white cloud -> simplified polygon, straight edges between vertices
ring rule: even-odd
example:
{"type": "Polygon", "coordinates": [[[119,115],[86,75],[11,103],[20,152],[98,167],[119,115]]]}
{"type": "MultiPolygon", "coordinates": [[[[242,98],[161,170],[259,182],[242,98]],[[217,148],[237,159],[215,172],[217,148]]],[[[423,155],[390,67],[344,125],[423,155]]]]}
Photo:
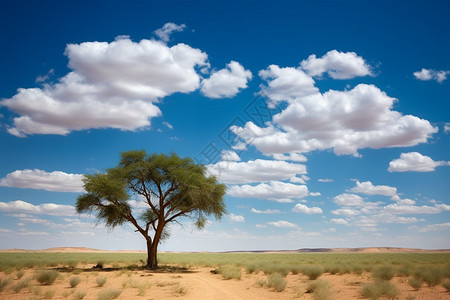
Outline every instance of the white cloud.
{"type": "Polygon", "coordinates": [[[272,222],[268,222],[267,224],[275,227],[284,228],[294,228],[298,227],[297,225],[287,221],[281,220],[280,221],[272,222]]]}
{"type": "Polygon", "coordinates": [[[421,206],[416,206],[412,204],[394,203],[395,204],[390,204],[386,206],[381,211],[385,213],[398,214],[437,214],[446,211],[450,211],[450,205],[444,204],[436,204],[433,206],[429,206],[425,205],[421,206]]]}
{"type": "Polygon", "coordinates": [[[423,68],[422,69],[421,71],[417,71],[413,73],[417,80],[427,81],[431,80],[435,80],[439,83],[441,83],[445,80],[447,79],[447,75],[450,74],[450,71],[442,71],[444,70],[439,71],[431,69],[427,69],[423,68]]]}
{"type": "Polygon", "coordinates": [[[252,122],[248,122],[242,127],[232,125],[231,130],[247,144],[253,145],[265,155],[269,155],[296,152],[303,153],[319,150],[332,149],[338,155],[352,154],[358,156],[358,149],[370,148],[374,149],[411,146],[426,142],[431,135],[438,131],[438,127],[433,127],[429,122],[411,115],[404,115],[391,109],[396,99],[390,97],[373,85],[361,84],[348,91],[337,91],[331,90],[323,94],[317,93],[307,96],[300,96],[290,90],[297,87],[276,90],[274,99],[271,92],[270,87],[263,89],[270,101],[277,101],[286,100],[289,104],[283,111],[273,116],[273,121],[268,123],[263,129],[252,122]]]}
{"type": "Polygon", "coordinates": [[[168,42],[170,39],[170,35],[174,32],[180,32],[184,30],[186,26],[185,24],[178,25],[174,23],[170,22],[168,22],[161,28],[153,32],[159,37],[159,38],[165,42],[168,42]]]}
{"type": "Polygon", "coordinates": [[[273,102],[282,101],[292,101],[298,98],[314,94],[318,92],[318,88],[314,86],[314,80],[309,76],[299,69],[289,67],[285,68],[281,68],[276,65],[270,65],[268,68],[259,72],[260,77],[268,82],[268,86],[261,86],[261,94],[267,97],[273,102]]]}
{"type": "Polygon", "coordinates": [[[247,82],[252,79],[252,74],[249,70],[245,70],[242,65],[235,61],[231,61],[226,68],[212,73],[208,79],[204,79],[201,83],[201,91],[206,97],[213,98],[228,98],[233,97],[242,89],[247,88],[247,82]]]}
{"type": "Polygon", "coordinates": [[[252,209],[250,210],[252,213],[261,214],[277,214],[281,213],[281,211],[277,209],[276,210],[270,209],[262,210],[258,210],[254,208],[250,208],[252,209]]]}
{"type": "Polygon", "coordinates": [[[69,67],[73,70],[54,84],[45,84],[43,88],[18,89],[18,93],[11,98],[0,102],[0,106],[5,106],[21,116],[14,118],[14,126],[8,129],[9,133],[22,137],[33,134],[54,134],[65,135],[72,131],[93,128],[114,128],[124,130],[134,130],[149,127],[151,118],[161,115],[161,110],[153,104],[166,96],[177,92],[188,93],[198,89],[201,77],[196,72],[197,67],[207,65],[207,54],[186,44],[178,44],[172,47],[155,40],[142,40],[137,43],[125,37],[111,42],[89,42],[68,45],[65,52],[69,59],[69,67]]]}
{"type": "Polygon", "coordinates": [[[0,186],[22,188],[41,189],[49,191],[66,192],[84,192],[82,179],[83,175],[81,174],[70,174],[59,171],[49,172],[37,169],[32,170],[28,169],[24,170],[17,170],[9,174],[4,178],[0,180],[0,186]]]}
{"type": "Polygon", "coordinates": [[[73,216],[77,214],[74,207],[70,205],[63,205],[52,203],[45,203],[37,205],[34,205],[30,203],[19,200],[8,202],[0,202],[0,211],[3,212],[21,213],[30,214],[42,214],[46,215],[67,216],[73,216]]]}
{"type": "Polygon", "coordinates": [[[221,161],[239,161],[241,160],[239,156],[235,151],[231,150],[222,150],[221,155],[221,161]]]}
{"type": "Polygon", "coordinates": [[[369,195],[376,195],[393,196],[397,194],[397,188],[384,185],[382,185],[374,186],[370,181],[362,182],[362,183],[358,181],[357,183],[356,181],[356,186],[350,189],[349,191],[355,193],[359,193],[369,195]]]}
{"type": "Polygon", "coordinates": [[[450,223],[441,223],[439,224],[435,224],[424,226],[426,227],[419,228],[419,232],[424,232],[439,231],[443,231],[450,230],[450,223]]]}
{"type": "Polygon", "coordinates": [[[173,126],[168,122],[164,121],[163,123],[167,128],[172,129],[173,129],[173,126]]]}
{"type": "Polygon", "coordinates": [[[244,216],[241,215],[229,214],[229,219],[233,222],[244,222],[245,220],[244,216]]]}
{"type": "Polygon", "coordinates": [[[317,207],[307,207],[306,205],[300,204],[296,204],[294,208],[291,210],[294,212],[296,212],[308,214],[322,214],[323,212],[321,208],[317,207]]]}
{"type": "Polygon", "coordinates": [[[311,76],[316,76],[321,77],[324,73],[328,73],[329,76],[334,79],[350,79],[359,76],[363,76],[372,75],[370,66],[365,63],[364,59],[353,52],[338,52],[336,49],[328,52],[320,58],[316,58],[316,55],[312,54],[305,60],[301,61],[301,67],[311,76]]]}
{"type": "Polygon", "coordinates": [[[351,216],[359,215],[360,213],[359,211],[354,209],[348,208],[342,208],[340,209],[339,209],[331,211],[332,213],[336,215],[351,216]]]}
{"type": "Polygon", "coordinates": [[[295,153],[290,153],[286,155],[282,154],[273,154],[273,158],[277,160],[283,160],[301,162],[306,162],[307,160],[307,159],[304,155],[300,154],[293,152],[295,153]]]}
{"type": "Polygon", "coordinates": [[[328,183],[333,182],[335,181],[332,179],[325,178],[323,179],[318,179],[318,182],[328,183]]]}
{"type": "Polygon", "coordinates": [[[293,202],[293,199],[301,199],[309,194],[308,189],[305,185],[298,185],[277,181],[271,181],[268,183],[262,183],[254,186],[248,185],[243,185],[239,186],[235,185],[231,186],[227,189],[227,194],[234,197],[241,198],[255,198],[271,200],[278,202],[285,203],[293,202]]]}
{"type": "Polygon", "coordinates": [[[210,174],[218,177],[221,182],[230,184],[241,183],[248,183],[275,180],[285,180],[295,176],[297,174],[306,174],[306,168],[303,164],[298,164],[282,161],[255,159],[257,160],[244,162],[222,161],[212,165],[208,165],[207,169],[210,174]]]}
{"type": "Polygon", "coordinates": [[[445,123],[444,128],[444,132],[446,133],[450,131],[450,123],[445,123]]]}
{"type": "Polygon", "coordinates": [[[400,158],[394,160],[389,163],[388,172],[406,172],[410,171],[421,172],[431,172],[435,171],[435,168],[439,166],[445,166],[450,164],[446,161],[435,161],[428,156],[425,156],[417,152],[411,152],[407,153],[401,153],[400,158]]]}
{"type": "Polygon", "coordinates": [[[344,206],[360,206],[364,204],[364,203],[363,199],[359,196],[355,194],[350,194],[344,193],[334,197],[334,201],[337,205],[344,206]]]}
{"type": "Polygon", "coordinates": [[[335,224],[339,224],[343,225],[348,224],[348,221],[344,220],[346,219],[338,218],[334,218],[329,220],[331,221],[331,222],[335,224]]]}

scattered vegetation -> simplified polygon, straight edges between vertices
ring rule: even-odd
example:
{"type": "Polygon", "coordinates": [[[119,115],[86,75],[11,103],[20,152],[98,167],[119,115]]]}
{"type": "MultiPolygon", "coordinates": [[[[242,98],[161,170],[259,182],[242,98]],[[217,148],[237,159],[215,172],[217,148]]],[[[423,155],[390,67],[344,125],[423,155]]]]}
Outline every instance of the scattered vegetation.
{"type": "Polygon", "coordinates": [[[98,292],[98,296],[97,299],[100,300],[110,300],[118,298],[122,291],[119,289],[109,289],[98,292]]]}
{"type": "Polygon", "coordinates": [[[378,280],[384,280],[388,281],[392,279],[394,277],[395,273],[393,267],[389,266],[378,266],[372,270],[372,274],[375,279],[378,280]]]}
{"type": "Polygon", "coordinates": [[[29,287],[31,279],[29,278],[25,278],[27,279],[22,279],[12,286],[12,289],[15,293],[19,293],[22,289],[27,288],[29,287]]]}
{"type": "Polygon", "coordinates": [[[301,271],[304,275],[308,276],[310,280],[316,280],[321,275],[325,272],[325,268],[321,266],[317,265],[307,265],[309,266],[304,266],[301,270],[301,271]]]}
{"type": "Polygon", "coordinates": [[[87,293],[84,291],[76,291],[74,294],[74,298],[79,300],[83,299],[86,295],[87,293]]]}
{"type": "Polygon", "coordinates": [[[255,282],[257,286],[262,287],[266,285],[268,283],[263,279],[259,279],[255,282]]]}
{"type": "Polygon", "coordinates": [[[80,277],[76,276],[71,276],[73,277],[70,277],[69,281],[71,288],[75,288],[81,281],[80,277]]]}
{"type": "Polygon", "coordinates": [[[450,292],[450,281],[446,281],[442,283],[442,286],[447,290],[445,291],[450,292]]]}
{"type": "Polygon", "coordinates": [[[58,278],[60,273],[58,271],[52,270],[42,270],[44,271],[39,271],[35,276],[36,281],[43,285],[52,285],[57,278],[58,278]]]}
{"type": "Polygon", "coordinates": [[[43,295],[43,298],[46,299],[52,299],[54,297],[55,293],[55,291],[53,290],[46,290],[43,295]]]}
{"type": "Polygon", "coordinates": [[[315,299],[318,300],[331,300],[332,298],[332,294],[330,284],[328,281],[324,280],[317,280],[310,283],[307,289],[307,293],[311,293],[313,294],[315,299]]]}
{"type": "Polygon", "coordinates": [[[5,278],[0,278],[0,292],[10,283],[12,279],[9,277],[5,278]]]}
{"type": "Polygon", "coordinates": [[[240,280],[242,275],[241,272],[241,268],[237,266],[233,265],[223,265],[219,267],[218,272],[219,273],[221,274],[223,278],[228,280],[231,279],[235,279],[240,280]]]}
{"type": "Polygon", "coordinates": [[[380,280],[379,280],[372,283],[368,283],[363,285],[361,291],[361,296],[372,300],[376,300],[383,296],[384,296],[389,299],[396,299],[398,296],[399,292],[395,285],[388,281],[380,280]]]}
{"type": "Polygon", "coordinates": [[[273,273],[268,275],[268,286],[275,289],[278,292],[284,291],[285,288],[287,284],[287,282],[284,277],[284,276],[278,273],[273,273]]]}
{"type": "Polygon", "coordinates": [[[20,279],[24,276],[25,272],[24,270],[21,270],[17,271],[16,275],[17,279],[20,279]]]}
{"type": "Polygon", "coordinates": [[[413,288],[416,290],[419,290],[423,284],[423,280],[420,278],[412,277],[414,278],[409,278],[408,280],[408,284],[413,288]]]}
{"type": "Polygon", "coordinates": [[[97,277],[96,278],[96,283],[98,287],[103,287],[105,284],[107,280],[107,277],[105,276],[99,276],[97,277]]]}
{"type": "Polygon", "coordinates": [[[440,284],[442,281],[444,277],[444,273],[442,269],[443,268],[432,266],[423,266],[416,270],[413,277],[421,279],[425,282],[431,287],[433,287],[440,284]]]}

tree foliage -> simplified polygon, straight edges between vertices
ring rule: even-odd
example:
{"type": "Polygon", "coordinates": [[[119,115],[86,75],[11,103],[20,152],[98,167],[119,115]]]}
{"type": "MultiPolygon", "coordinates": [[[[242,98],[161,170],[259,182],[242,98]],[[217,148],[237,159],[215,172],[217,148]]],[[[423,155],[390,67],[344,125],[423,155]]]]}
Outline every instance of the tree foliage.
{"type": "Polygon", "coordinates": [[[142,234],[147,241],[148,257],[148,267],[153,268],[157,266],[156,252],[159,241],[167,236],[166,225],[182,217],[190,217],[195,219],[195,223],[198,228],[204,227],[208,216],[213,216],[219,219],[226,212],[223,197],[225,193],[225,186],[218,183],[214,176],[207,176],[205,166],[194,163],[191,158],[181,158],[175,154],[168,155],[162,154],[155,154],[147,155],[145,150],[124,152],[117,167],[109,169],[104,173],[85,175],[83,180],[86,193],[78,197],[76,208],[78,213],[88,212],[96,214],[99,221],[104,221],[107,227],[113,228],[129,221],[136,227],[136,231],[142,234]],[[141,198],[148,205],[147,209],[140,211],[138,215],[130,200],[141,201],[141,198]]]}

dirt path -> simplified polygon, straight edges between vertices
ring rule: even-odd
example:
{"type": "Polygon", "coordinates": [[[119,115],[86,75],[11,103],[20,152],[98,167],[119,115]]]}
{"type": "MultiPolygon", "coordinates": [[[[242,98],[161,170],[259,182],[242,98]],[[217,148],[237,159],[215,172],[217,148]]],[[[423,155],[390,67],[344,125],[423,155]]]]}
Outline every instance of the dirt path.
{"type": "Polygon", "coordinates": [[[196,288],[191,290],[186,298],[191,299],[205,299],[228,300],[233,300],[244,299],[224,285],[222,281],[225,281],[215,276],[205,276],[204,272],[191,274],[185,278],[192,282],[192,286],[196,288]]]}

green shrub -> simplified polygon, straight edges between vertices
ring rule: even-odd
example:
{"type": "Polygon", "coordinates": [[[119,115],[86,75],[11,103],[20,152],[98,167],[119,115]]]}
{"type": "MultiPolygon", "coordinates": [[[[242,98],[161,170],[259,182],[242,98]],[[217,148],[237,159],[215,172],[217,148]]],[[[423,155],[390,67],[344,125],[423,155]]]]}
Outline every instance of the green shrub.
{"type": "Polygon", "coordinates": [[[55,280],[59,277],[59,272],[54,270],[43,270],[45,271],[40,271],[35,275],[35,279],[40,283],[43,285],[49,285],[53,284],[55,280]]]}
{"type": "Polygon", "coordinates": [[[313,293],[315,299],[318,300],[330,300],[332,299],[332,295],[329,282],[325,280],[317,280],[310,283],[307,289],[307,293],[313,293]]]}
{"type": "Polygon", "coordinates": [[[325,270],[324,267],[315,265],[311,265],[309,266],[304,266],[301,271],[304,275],[308,276],[310,280],[315,280],[323,274],[325,270]]]}
{"type": "Polygon", "coordinates": [[[74,295],[74,298],[79,300],[83,299],[86,295],[86,292],[84,291],[76,291],[74,295]]]}
{"type": "Polygon", "coordinates": [[[24,270],[19,270],[16,274],[17,279],[20,279],[24,276],[25,272],[24,270]]]}
{"type": "Polygon", "coordinates": [[[444,277],[444,273],[442,269],[438,267],[425,266],[418,269],[414,272],[414,277],[417,278],[421,279],[425,282],[431,287],[433,287],[441,283],[444,277]]]}
{"type": "Polygon", "coordinates": [[[420,278],[412,277],[414,278],[409,278],[408,283],[410,286],[416,290],[419,290],[423,283],[423,280],[420,278]]]}
{"type": "Polygon", "coordinates": [[[445,291],[450,292],[450,281],[446,281],[442,283],[442,286],[447,290],[445,291]]]}
{"type": "Polygon", "coordinates": [[[108,289],[98,293],[98,295],[97,299],[100,300],[110,300],[118,298],[122,291],[118,289],[108,289]]]}
{"type": "Polygon", "coordinates": [[[10,283],[12,279],[9,277],[5,278],[0,278],[0,292],[10,283]]]}
{"type": "Polygon", "coordinates": [[[256,284],[257,286],[262,287],[266,285],[267,284],[265,280],[263,279],[258,279],[256,282],[256,284]]]}
{"type": "Polygon", "coordinates": [[[376,282],[364,284],[362,287],[361,292],[362,297],[371,299],[372,300],[376,300],[383,296],[387,297],[389,299],[394,299],[398,297],[399,293],[398,289],[396,288],[394,284],[393,284],[388,281],[374,281],[376,282]]]}
{"type": "Polygon", "coordinates": [[[372,272],[373,277],[377,280],[385,280],[389,281],[390,280],[394,277],[395,273],[394,269],[390,266],[380,266],[373,269],[372,272]]]}
{"type": "Polygon", "coordinates": [[[70,277],[69,281],[71,288],[75,288],[81,281],[81,279],[77,276],[74,276],[70,277]]]}
{"type": "Polygon", "coordinates": [[[98,287],[103,287],[107,280],[108,279],[104,276],[98,276],[96,279],[96,283],[98,287]]]}
{"type": "Polygon", "coordinates": [[[275,290],[279,292],[284,291],[285,288],[287,284],[287,282],[284,277],[284,276],[278,273],[273,273],[268,275],[268,286],[275,289],[275,290]]]}
{"type": "Polygon", "coordinates": [[[221,265],[218,271],[222,276],[223,278],[228,280],[231,279],[235,279],[240,280],[241,278],[241,268],[234,265],[223,265],[222,267],[221,265]]]}
{"type": "Polygon", "coordinates": [[[46,290],[43,295],[43,298],[46,299],[52,299],[54,297],[55,293],[55,291],[53,290],[46,290]]]}
{"type": "Polygon", "coordinates": [[[27,288],[30,284],[31,279],[29,278],[25,278],[27,279],[22,279],[14,285],[13,284],[12,289],[15,293],[19,293],[23,288],[27,288]]]}
{"type": "Polygon", "coordinates": [[[257,269],[257,266],[254,264],[250,264],[246,266],[246,270],[247,274],[249,274],[256,273],[257,269]]]}

